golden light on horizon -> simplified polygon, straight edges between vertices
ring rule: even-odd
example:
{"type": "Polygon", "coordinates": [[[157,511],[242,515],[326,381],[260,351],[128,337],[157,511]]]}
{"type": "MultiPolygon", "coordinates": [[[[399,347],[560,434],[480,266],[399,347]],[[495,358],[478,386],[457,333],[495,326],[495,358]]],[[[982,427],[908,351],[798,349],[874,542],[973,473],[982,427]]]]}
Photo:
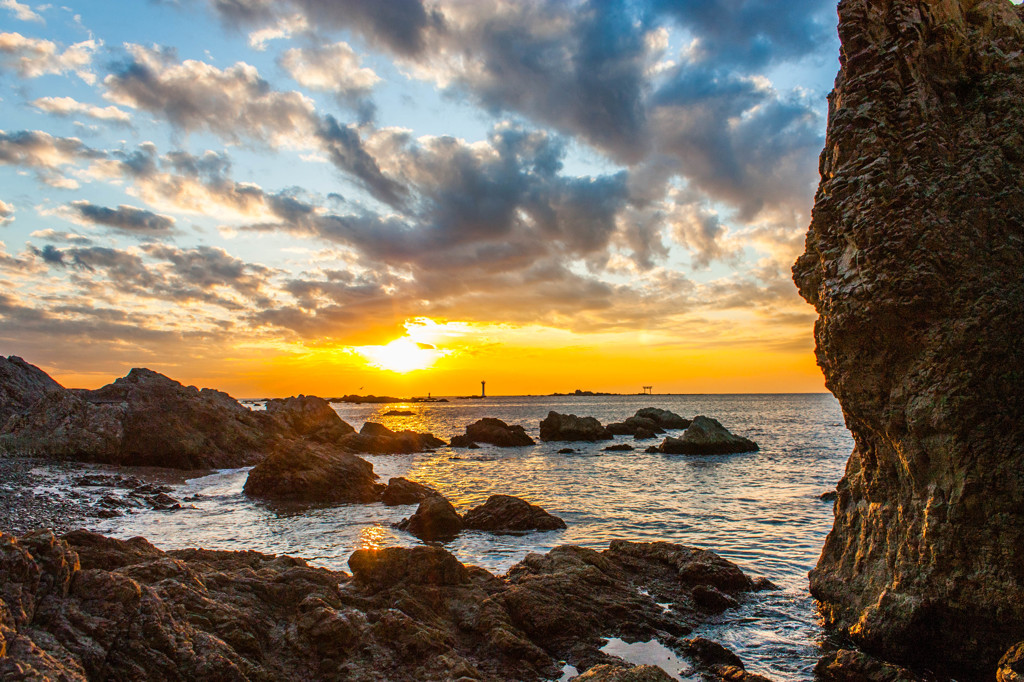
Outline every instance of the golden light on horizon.
{"type": "Polygon", "coordinates": [[[384,345],[372,345],[352,347],[352,351],[363,358],[369,366],[402,374],[414,371],[429,369],[441,358],[447,355],[452,351],[439,349],[432,345],[418,342],[407,336],[394,340],[384,345]]]}

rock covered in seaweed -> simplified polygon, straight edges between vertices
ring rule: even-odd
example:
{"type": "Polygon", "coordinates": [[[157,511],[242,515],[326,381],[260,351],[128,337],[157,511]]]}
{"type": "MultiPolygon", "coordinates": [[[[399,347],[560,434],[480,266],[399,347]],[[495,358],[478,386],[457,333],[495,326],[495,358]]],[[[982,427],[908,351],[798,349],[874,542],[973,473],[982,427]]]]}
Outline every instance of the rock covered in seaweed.
{"type": "Polygon", "coordinates": [[[594,417],[578,417],[572,414],[561,414],[551,410],[547,417],[540,422],[540,437],[542,441],[595,441],[612,439],[613,435],[594,417]]]}
{"type": "Polygon", "coordinates": [[[1019,550],[1024,542],[1024,349],[1018,334],[1024,327],[1024,157],[1019,122],[1024,114],[1024,8],[1004,1],[843,0],[839,3],[840,69],[830,101],[826,145],[820,160],[821,177],[804,252],[793,268],[800,294],[817,309],[816,354],[828,387],[839,400],[855,443],[835,504],[835,523],[811,577],[811,593],[823,603],[826,618],[871,652],[890,659],[991,679],[1000,656],[1024,633],[1024,583],[1019,550]]]}

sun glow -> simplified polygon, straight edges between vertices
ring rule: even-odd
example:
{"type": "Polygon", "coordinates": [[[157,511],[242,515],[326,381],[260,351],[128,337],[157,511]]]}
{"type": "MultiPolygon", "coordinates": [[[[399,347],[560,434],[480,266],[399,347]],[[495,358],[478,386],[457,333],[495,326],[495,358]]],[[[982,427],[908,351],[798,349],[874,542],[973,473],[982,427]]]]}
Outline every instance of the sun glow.
{"type": "Polygon", "coordinates": [[[442,357],[450,353],[450,351],[439,349],[430,344],[417,342],[408,337],[402,337],[385,345],[373,346],[374,345],[354,347],[353,351],[364,358],[370,366],[399,373],[403,373],[430,368],[442,357]]]}

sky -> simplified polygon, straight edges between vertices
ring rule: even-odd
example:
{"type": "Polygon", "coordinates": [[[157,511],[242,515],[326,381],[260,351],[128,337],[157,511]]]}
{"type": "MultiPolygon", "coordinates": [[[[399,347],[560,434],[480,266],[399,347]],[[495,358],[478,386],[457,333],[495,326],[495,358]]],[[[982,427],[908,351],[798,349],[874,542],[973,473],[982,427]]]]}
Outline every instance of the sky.
{"type": "Polygon", "coordinates": [[[459,395],[477,393],[484,379],[490,394],[539,394],[577,390],[671,393],[802,392],[825,390],[813,353],[814,310],[798,297],[789,269],[801,251],[817,182],[829,92],[838,67],[835,2],[818,0],[330,0],[84,0],[55,5],[0,1],[0,353],[25,357],[67,386],[94,388],[143,365],[189,384],[219,388],[240,397],[318,394],[459,395]]]}

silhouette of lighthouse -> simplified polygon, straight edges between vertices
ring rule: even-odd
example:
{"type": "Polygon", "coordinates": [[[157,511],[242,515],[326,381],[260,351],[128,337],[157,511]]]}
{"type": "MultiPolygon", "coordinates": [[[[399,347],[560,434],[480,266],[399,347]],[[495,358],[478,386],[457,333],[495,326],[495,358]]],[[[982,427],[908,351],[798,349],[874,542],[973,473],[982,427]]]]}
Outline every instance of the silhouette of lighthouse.
{"type": "Polygon", "coordinates": [[[485,383],[485,381],[481,381],[481,398],[486,397],[485,388],[486,381],[485,383]]]}

